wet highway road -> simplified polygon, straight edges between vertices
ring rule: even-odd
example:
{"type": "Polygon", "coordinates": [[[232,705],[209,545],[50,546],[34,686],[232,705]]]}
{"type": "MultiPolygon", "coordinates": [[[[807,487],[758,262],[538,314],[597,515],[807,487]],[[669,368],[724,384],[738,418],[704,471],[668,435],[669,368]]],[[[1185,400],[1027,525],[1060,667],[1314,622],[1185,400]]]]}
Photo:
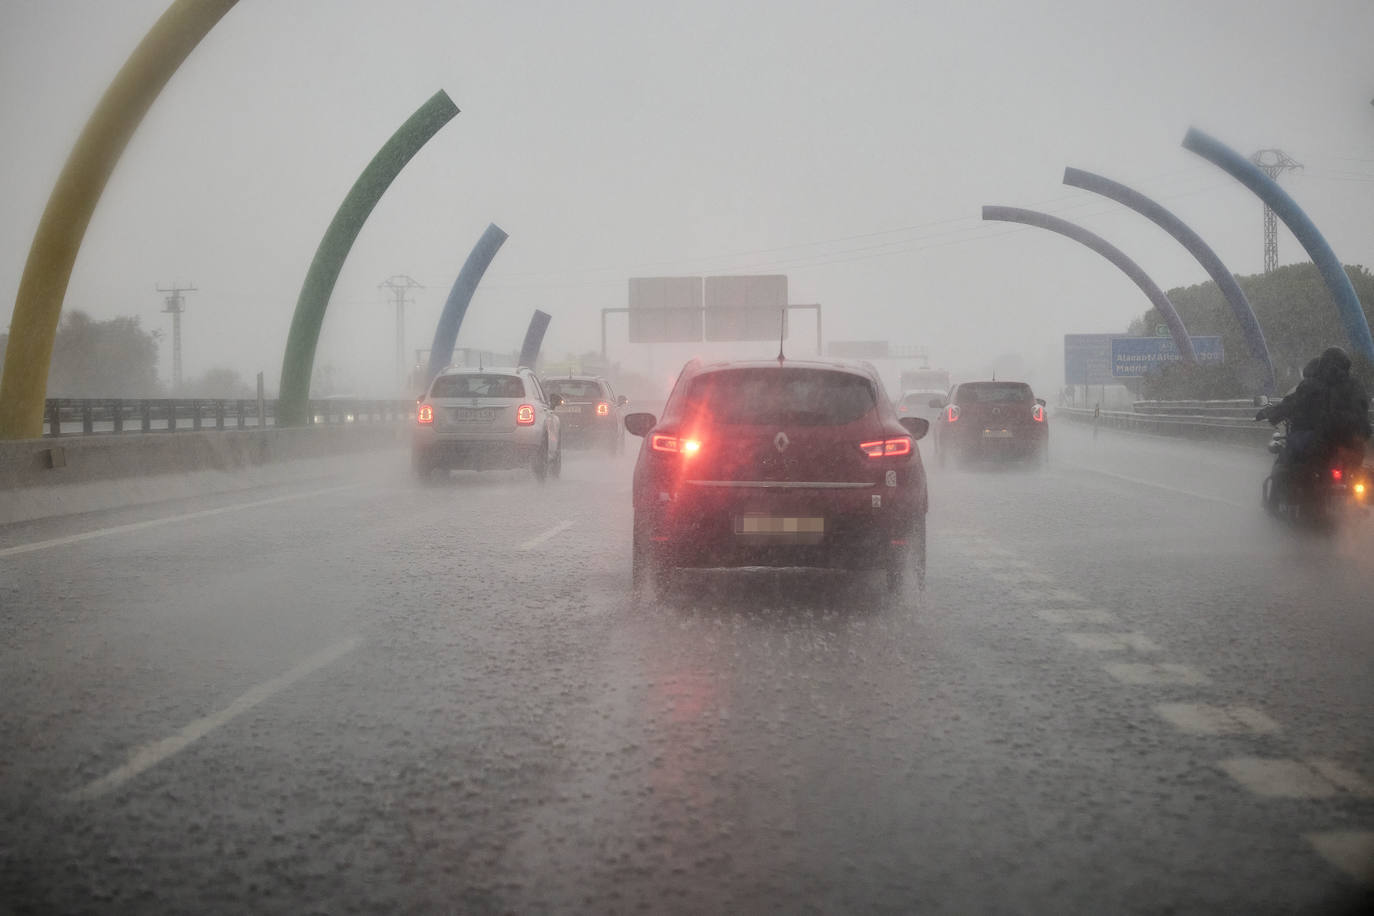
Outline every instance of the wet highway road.
{"type": "Polygon", "coordinates": [[[1343,912],[1369,902],[1374,852],[1374,532],[1359,531],[1327,544],[1270,528],[1254,504],[1268,456],[1057,425],[1049,470],[933,469],[928,590],[891,599],[878,579],[806,571],[698,571],[660,600],[637,602],[628,595],[631,456],[611,461],[570,453],[562,479],[537,488],[525,473],[462,473],[427,487],[410,481],[404,452],[366,456],[351,471],[294,485],[0,528],[0,743],[0,910],[262,912],[1343,912]]]}

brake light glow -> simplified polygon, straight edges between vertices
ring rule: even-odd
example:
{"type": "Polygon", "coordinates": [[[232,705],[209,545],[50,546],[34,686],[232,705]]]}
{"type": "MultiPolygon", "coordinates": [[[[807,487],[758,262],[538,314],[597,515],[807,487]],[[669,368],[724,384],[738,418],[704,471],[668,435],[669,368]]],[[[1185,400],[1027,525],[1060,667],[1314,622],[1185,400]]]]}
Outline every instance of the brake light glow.
{"type": "Polygon", "coordinates": [[[654,434],[651,440],[651,448],[656,451],[678,453],[688,456],[696,454],[701,449],[701,442],[695,439],[681,438],[669,435],[654,434]]]}
{"type": "Polygon", "coordinates": [[[598,403],[596,406],[596,415],[602,417],[609,416],[609,403],[604,401],[598,403]]]}
{"type": "Polygon", "coordinates": [[[434,420],[433,406],[425,403],[418,406],[417,417],[418,424],[432,424],[434,420]]]}
{"type": "Polygon", "coordinates": [[[1338,468],[1333,468],[1331,472],[1333,481],[1342,481],[1343,477],[1343,473],[1342,469],[1338,468]]]}
{"type": "Polygon", "coordinates": [[[875,458],[904,456],[911,454],[912,442],[910,436],[891,439],[877,440],[861,443],[859,447],[868,457],[875,458]]]}
{"type": "Polygon", "coordinates": [[[1036,422],[1045,422],[1045,408],[1041,405],[1037,404],[1033,407],[1032,414],[1033,420],[1036,422]]]}
{"type": "Polygon", "coordinates": [[[516,426],[532,426],[535,422],[535,411],[533,406],[529,404],[522,404],[517,408],[516,415],[516,426]]]}
{"type": "Polygon", "coordinates": [[[947,407],[946,414],[947,420],[950,424],[956,422],[960,415],[959,406],[951,404],[947,407]]]}

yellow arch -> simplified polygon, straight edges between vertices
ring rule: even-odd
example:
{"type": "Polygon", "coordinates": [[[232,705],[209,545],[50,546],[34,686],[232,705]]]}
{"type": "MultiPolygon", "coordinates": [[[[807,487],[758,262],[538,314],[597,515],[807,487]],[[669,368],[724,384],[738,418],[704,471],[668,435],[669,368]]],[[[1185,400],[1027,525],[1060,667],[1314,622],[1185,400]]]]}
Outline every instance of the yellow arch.
{"type": "Polygon", "coordinates": [[[56,331],[71,272],[90,218],[112,172],[134,131],[169,79],[214,25],[236,4],[237,0],[175,0],[142,40],[113,80],[83,129],[60,174],[33,239],[16,298],[0,388],[0,440],[41,437],[46,383],[56,331]]]}

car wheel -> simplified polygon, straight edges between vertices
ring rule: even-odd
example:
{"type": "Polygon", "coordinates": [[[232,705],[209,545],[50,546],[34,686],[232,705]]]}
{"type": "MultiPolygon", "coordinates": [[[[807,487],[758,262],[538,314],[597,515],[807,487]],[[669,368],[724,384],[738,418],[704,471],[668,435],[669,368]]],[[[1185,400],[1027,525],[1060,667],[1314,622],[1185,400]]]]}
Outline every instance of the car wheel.
{"type": "Polygon", "coordinates": [[[558,479],[561,475],[562,453],[561,442],[549,466],[549,473],[554,479],[558,479]]]}
{"type": "Polygon", "coordinates": [[[412,451],[412,460],[411,464],[413,476],[419,480],[425,480],[429,478],[434,470],[434,466],[428,455],[422,450],[417,450],[412,451]]]}
{"type": "Polygon", "coordinates": [[[652,525],[648,514],[636,508],[634,515],[634,524],[632,536],[632,560],[631,579],[632,591],[637,595],[643,595],[653,591],[666,589],[671,581],[671,569],[660,554],[651,538],[652,525]]]}
{"type": "Polygon", "coordinates": [[[531,470],[534,477],[537,481],[542,482],[545,480],[549,469],[548,446],[547,438],[541,444],[534,454],[531,460],[531,470]]]}
{"type": "Polygon", "coordinates": [[[918,590],[924,591],[925,586],[927,563],[927,547],[926,516],[922,514],[914,526],[910,541],[910,566],[914,576],[918,590]]]}
{"type": "Polygon", "coordinates": [[[888,591],[892,593],[898,593],[905,584],[907,568],[910,550],[909,545],[898,545],[889,545],[887,561],[885,568],[885,578],[888,591]]]}

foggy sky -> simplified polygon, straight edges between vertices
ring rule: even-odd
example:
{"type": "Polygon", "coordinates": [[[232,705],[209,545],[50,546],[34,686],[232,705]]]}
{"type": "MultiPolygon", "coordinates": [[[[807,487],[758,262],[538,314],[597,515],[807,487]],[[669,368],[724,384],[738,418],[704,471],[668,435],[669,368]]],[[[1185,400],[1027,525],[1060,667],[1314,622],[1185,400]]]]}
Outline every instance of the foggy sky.
{"type": "MultiPolygon", "coordinates": [[[[735,272],[787,273],[792,302],[822,302],[828,339],[880,338],[929,346],[935,363],[974,372],[1003,353],[1021,354],[1043,389],[1059,385],[1063,333],[1120,331],[1149,305],[1136,286],[1098,255],[1051,233],[979,220],[984,203],[1039,208],[1085,224],[1134,257],[1163,288],[1205,281],[1204,270],[1154,224],[1104,199],[1060,184],[1066,164],[1099,172],[1154,196],[1199,231],[1235,273],[1262,269],[1261,205],[1247,190],[1178,144],[1191,124],[1244,152],[1278,146],[1307,166],[1281,179],[1345,263],[1374,264],[1374,88],[1367,51],[1374,43],[1374,6],[1368,0],[1116,3],[1087,0],[979,3],[517,2],[241,0],[173,77],[123,156],[86,235],[66,302],[99,318],[139,314],[146,328],[171,328],[154,285],[194,281],[183,326],[187,376],[223,364],[276,385],[289,321],[315,246],[358,173],[401,122],[441,87],[463,109],[406,168],[365,225],[334,291],[318,355],[361,394],[391,394],[394,314],[377,285],[398,272],[424,283],[407,315],[408,347],[426,347],[457,270],[489,221],[511,233],[475,298],[458,345],[516,349],[534,307],[553,314],[545,355],[597,348],[600,308],[625,306],[627,277],[735,272]]],[[[7,142],[0,174],[0,309],[8,315],[37,222],[62,162],[99,96],[167,0],[8,0],[0,6],[0,127],[7,142]]],[[[691,348],[629,346],[622,320],[612,324],[611,357],[670,378],[691,348]]],[[[811,322],[802,318],[788,347],[800,356],[812,346],[811,322]]],[[[1298,243],[1281,228],[1280,263],[1306,260],[1298,243]]],[[[728,355],[771,355],[763,344],[726,348],[728,355]]]]}

